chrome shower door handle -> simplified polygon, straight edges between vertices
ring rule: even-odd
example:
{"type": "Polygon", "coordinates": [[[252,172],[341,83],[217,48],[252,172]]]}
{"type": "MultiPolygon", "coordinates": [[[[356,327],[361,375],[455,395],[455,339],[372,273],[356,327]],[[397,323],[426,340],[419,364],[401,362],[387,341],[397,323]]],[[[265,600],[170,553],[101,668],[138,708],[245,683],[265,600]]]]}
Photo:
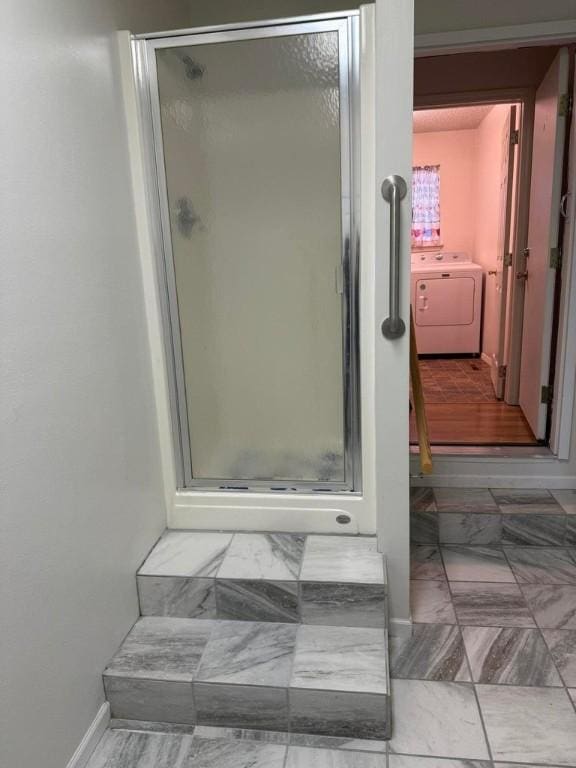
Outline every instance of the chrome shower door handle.
{"type": "Polygon", "coordinates": [[[389,203],[390,209],[390,268],[389,291],[389,317],[383,321],[381,328],[383,336],[390,340],[398,339],[404,335],[406,328],[404,321],[400,317],[400,255],[401,248],[400,235],[400,205],[407,192],[407,186],[405,180],[400,175],[390,175],[383,181],[381,189],[383,198],[389,203]]]}

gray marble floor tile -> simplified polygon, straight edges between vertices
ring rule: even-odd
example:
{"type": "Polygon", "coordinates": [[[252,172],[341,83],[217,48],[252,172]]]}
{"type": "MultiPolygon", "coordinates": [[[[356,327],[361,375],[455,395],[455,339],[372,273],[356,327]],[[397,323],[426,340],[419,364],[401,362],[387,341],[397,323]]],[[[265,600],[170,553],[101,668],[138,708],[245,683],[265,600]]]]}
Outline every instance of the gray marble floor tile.
{"type": "Polygon", "coordinates": [[[574,766],[576,753],[576,714],[564,689],[477,685],[476,688],[494,760],[529,763],[543,763],[562,766],[574,766]]]}
{"type": "Polygon", "coordinates": [[[443,565],[440,550],[437,546],[412,545],[410,553],[411,561],[411,579],[416,580],[424,579],[429,580],[445,580],[446,576],[443,565]]]}
{"type": "Polygon", "coordinates": [[[576,516],[568,516],[566,521],[566,525],[565,538],[564,543],[569,546],[576,546],[576,516]]]}
{"type": "Polygon", "coordinates": [[[452,582],[451,587],[454,608],[460,624],[464,625],[512,627],[531,627],[535,625],[525,600],[519,588],[516,584],[468,582],[452,582]]]}
{"type": "Polygon", "coordinates": [[[488,545],[500,545],[502,537],[502,518],[501,514],[458,513],[439,513],[439,541],[443,544],[488,545]]]}
{"type": "Polygon", "coordinates": [[[476,760],[488,760],[489,756],[473,686],[463,683],[439,682],[408,680],[395,680],[392,685],[393,731],[390,747],[392,753],[427,756],[437,756],[476,760]]]}
{"type": "Polygon", "coordinates": [[[258,580],[218,580],[216,582],[216,599],[219,618],[249,621],[298,622],[300,617],[297,582],[281,581],[277,582],[258,580]]]}
{"type": "Polygon", "coordinates": [[[451,598],[450,591],[446,582],[438,581],[412,581],[410,585],[410,595],[412,618],[414,622],[438,624],[456,624],[456,618],[451,598]]]}
{"type": "Polygon", "coordinates": [[[459,681],[469,682],[471,678],[468,668],[464,646],[460,629],[456,626],[427,624],[414,624],[411,638],[391,637],[390,642],[391,657],[390,661],[392,678],[448,681],[446,682],[459,681]]]}
{"type": "Polygon", "coordinates": [[[240,740],[254,741],[277,744],[288,744],[290,735],[286,732],[281,732],[262,730],[256,730],[236,728],[215,727],[209,726],[197,725],[194,731],[195,737],[206,739],[217,739],[240,740]]]}
{"type": "Polygon", "coordinates": [[[566,549],[526,548],[515,547],[506,549],[506,554],[518,583],[549,584],[576,584],[576,562],[566,549]]]}
{"type": "Polygon", "coordinates": [[[543,629],[542,633],[550,651],[557,668],[566,686],[576,686],[576,630],[555,630],[543,629]]]}
{"type": "Polygon", "coordinates": [[[383,630],[370,628],[311,626],[302,624],[298,629],[298,634],[291,681],[291,688],[301,688],[346,691],[359,691],[384,694],[388,694],[388,683],[385,635],[383,630]]]}
{"type": "Polygon", "coordinates": [[[129,731],[110,730],[105,733],[88,762],[87,768],[184,768],[188,767],[192,746],[192,737],[188,735],[149,733],[129,731]]]}
{"type": "Polygon", "coordinates": [[[306,733],[344,738],[384,740],[388,738],[390,725],[389,712],[389,697],[378,694],[311,690],[303,689],[291,689],[289,693],[290,703],[290,722],[291,732],[306,733]]]}
{"type": "Polygon", "coordinates": [[[459,759],[447,759],[435,757],[421,757],[415,756],[390,754],[388,759],[389,761],[389,768],[492,768],[490,761],[459,759]]]}
{"type": "Polygon", "coordinates": [[[386,755],[363,752],[357,752],[341,750],[322,749],[302,746],[289,746],[285,768],[386,768],[386,755]]]}
{"type": "Polygon", "coordinates": [[[475,682],[489,684],[506,684],[526,686],[560,686],[561,682],[551,657],[538,629],[487,627],[473,627],[469,626],[462,629],[466,649],[475,682]]]}
{"type": "Polygon", "coordinates": [[[138,620],[105,671],[105,675],[147,679],[192,681],[203,651],[215,623],[208,620],[165,617],[145,617],[138,620]]]}
{"type": "Polygon", "coordinates": [[[574,689],[568,689],[568,693],[573,702],[573,703],[576,709],[576,688],[574,689]]]}
{"type": "Polygon", "coordinates": [[[232,534],[228,533],[184,531],[167,531],[154,548],[139,571],[139,575],[166,576],[210,577],[215,575],[222,562],[227,548],[232,538],[232,534]]]}
{"type": "Polygon", "coordinates": [[[497,504],[488,489],[445,488],[435,488],[434,491],[438,512],[479,513],[498,512],[497,504]]]}
{"type": "Polygon", "coordinates": [[[137,576],[140,610],[142,616],[170,616],[175,617],[217,619],[214,579],[204,578],[137,576]]]}
{"type": "Polygon", "coordinates": [[[307,538],[300,577],[302,581],[378,584],[385,584],[383,557],[377,550],[377,543],[375,537],[329,536],[311,536],[307,538]]]}
{"type": "Polygon", "coordinates": [[[107,699],[110,703],[112,717],[134,720],[168,722],[182,724],[192,724],[196,723],[192,686],[189,682],[156,680],[133,679],[104,676],[104,685],[107,699]]]}
{"type": "Polygon", "coordinates": [[[566,526],[566,515],[536,515],[516,514],[508,515],[504,514],[502,518],[502,541],[503,545],[530,546],[563,546],[566,526]]]}
{"type": "Polygon", "coordinates": [[[416,512],[428,512],[436,510],[436,504],[433,489],[429,487],[410,487],[410,510],[416,512]]]}
{"type": "Polygon", "coordinates": [[[288,697],[287,690],[277,688],[194,682],[193,688],[198,724],[221,727],[247,729],[263,729],[275,731],[288,731],[288,697]]]}
{"type": "Polygon", "coordinates": [[[496,502],[500,507],[502,512],[508,514],[555,514],[557,515],[563,511],[557,501],[547,490],[535,489],[528,490],[522,489],[493,489],[492,493],[496,502]]]}
{"type": "Polygon", "coordinates": [[[384,586],[376,584],[359,584],[308,582],[301,582],[300,587],[301,600],[302,622],[306,624],[315,624],[339,626],[380,627],[386,627],[386,599],[384,586]]]}
{"type": "Polygon", "coordinates": [[[294,581],[298,579],[304,546],[305,536],[281,533],[277,534],[238,533],[235,534],[217,575],[219,579],[233,579],[252,580],[261,579],[277,581],[294,581]]]}
{"type": "Polygon", "coordinates": [[[538,625],[542,628],[559,629],[576,629],[576,586],[560,585],[522,585],[522,591],[538,625]]]}
{"type": "Polygon", "coordinates": [[[576,515],[576,490],[556,490],[551,492],[551,494],[567,514],[576,515]]]}
{"type": "Polygon", "coordinates": [[[344,738],[333,736],[323,736],[311,734],[291,733],[289,743],[293,746],[304,746],[335,750],[351,750],[361,752],[377,752],[385,754],[387,751],[387,741],[382,741],[371,739],[366,739],[344,738]]]}
{"type": "Polygon", "coordinates": [[[195,735],[192,742],[192,754],[189,767],[206,768],[283,768],[287,749],[285,745],[225,739],[202,738],[195,735]]]}
{"type": "Polygon", "coordinates": [[[439,519],[438,512],[434,509],[429,510],[410,510],[410,541],[417,544],[437,544],[439,540],[439,519]]]}
{"type": "Polygon", "coordinates": [[[220,621],[217,625],[206,646],[196,674],[195,679],[204,682],[283,687],[288,685],[296,640],[297,626],[289,624],[240,622],[236,621],[220,621]]]}
{"type": "Polygon", "coordinates": [[[483,547],[451,546],[442,548],[442,556],[449,581],[511,582],[515,581],[514,576],[501,549],[483,547]]]}

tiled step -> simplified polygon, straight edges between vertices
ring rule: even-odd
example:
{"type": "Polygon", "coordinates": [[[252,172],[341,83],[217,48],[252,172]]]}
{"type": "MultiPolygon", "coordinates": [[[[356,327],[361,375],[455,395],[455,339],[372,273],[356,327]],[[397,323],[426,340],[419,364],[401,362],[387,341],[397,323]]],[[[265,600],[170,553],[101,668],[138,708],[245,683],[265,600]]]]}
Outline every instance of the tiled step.
{"type": "Polygon", "coordinates": [[[139,620],[104,673],[105,687],[113,718],[321,735],[350,739],[382,740],[389,737],[390,711],[386,629],[378,628],[298,625],[286,623],[230,621],[165,617],[146,617],[139,620]]]}
{"type": "Polygon", "coordinates": [[[169,616],[186,618],[215,619],[368,627],[386,627],[386,572],[384,558],[377,550],[376,537],[176,531],[167,531],[154,548],[138,573],[141,614],[145,616],[169,616]]]}
{"type": "Polygon", "coordinates": [[[224,729],[199,726],[164,727],[160,724],[119,721],[112,721],[112,727],[107,731],[94,753],[87,768],[198,768],[387,768],[386,742],[331,738],[273,732],[224,729]]]}

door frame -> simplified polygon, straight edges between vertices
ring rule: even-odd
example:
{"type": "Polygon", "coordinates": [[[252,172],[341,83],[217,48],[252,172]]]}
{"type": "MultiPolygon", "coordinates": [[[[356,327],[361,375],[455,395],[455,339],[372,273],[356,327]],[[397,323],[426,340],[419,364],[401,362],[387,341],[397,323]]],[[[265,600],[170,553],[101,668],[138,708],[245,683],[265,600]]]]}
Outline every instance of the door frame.
{"type": "Polygon", "coordinates": [[[269,492],[284,486],[288,493],[346,492],[359,493],[362,487],[358,383],[359,331],[357,319],[359,250],[357,196],[355,188],[359,158],[359,137],[355,129],[354,114],[358,107],[358,79],[355,75],[358,39],[356,13],[319,19],[308,17],[292,22],[283,19],[264,24],[181,30],[163,35],[136,35],[133,40],[135,64],[139,71],[138,85],[142,128],[153,155],[146,159],[153,206],[149,212],[151,226],[157,229],[156,241],[163,245],[158,250],[158,273],[161,277],[160,297],[167,355],[177,486],[182,491],[188,490],[269,492]],[[192,454],[177,290],[163,143],[156,52],[185,46],[225,44],[239,41],[260,40],[316,32],[335,32],[338,36],[340,108],[341,260],[343,435],[343,455],[344,479],[339,481],[267,480],[236,478],[196,478],[193,473],[194,460],[192,454]]]}
{"type": "MultiPolygon", "coordinates": [[[[173,441],[173,411],[170,407],[171,385],[167,374],[170,356],[163,330],[162,303],[162,275],[158,273],[157,255],[162,247],[161,235],[153,225],[155,200],[147,159],[154,156],[150,137],[144,129],[141,111],[147,107],[141,103],[138,85],[143,75],[141,58],[136,55],[138,37],[124,31],[117,34],[118,39],[123,99],[128,131],[128,143],[147,322],[158,423],[166,517],[168,528],[288,531],[349,534],[376,532],[378,501],[376,491],[375,343],[376,333],[374,290],[375,255],[373,224],[372,177],[374,162],[374,142],[366,142],[360,153],[360,162],[354,167],[356,199],[361,205],[358,239],[362,244],[362,256],[359,266],[359,299],[357,308],[360,330],[359,369],[362,491],[339,493],[319,492],[286,493],[263,491],[178,490],[177,463],[173,441]]],[[[374,7],[365,6],[359,10],[284,19],[280,23],[351,18],[357,27],[361,15],[363,20],[359,52],[353,46],[352,77],[361,94],[359,108],[352,109],[354,128],[358,132],[375,119],[372,95],[374,88],[374,7]],[[360,73],[360,53],[365,64],[360,73]]],[[[213,27],[179,30],[171,34],[175,37],[196,32],[267,27],[271,22],[247,22],[213,27]]],[[[397,515],[397,506],[387,504],[386,515],[397,515]]],[[[143,37],[166,37],[163,32],[143,37]]],[[[394,536],[387,539],[394,546],[394,536]]]]}
{"type": "MultiPolygon", "coordinates": [[[[512,264],[509,268],[509,276],[520,270],[523,262],[522,252],[527,246],[528,233],[532,145],[534,110],[534,91],[529,88],[505,88],[492,90],[449,92],[414,98],[414,109],[417,110],[488,104],[492,105],[514,103],[521,105],[519,120],[519,138],[517,162],[517,193],[513,202],[515,207],[512,246],[512,264]]],[[[508,278],[509,289],[510,317],[509,325],[506,331],[508,352],[505,391],[505,402],[516,405],[518,401],[524,297],[524,281],[508,278]]]]}
{"type": "MultiPolygon", "coordinates": [[[[576,487],[576,467],[573,476],[562,478],[564,471],[563,464],[570,456],[576,387],[576,371],[561,361],[576,358],[576,342],[565,332],[558,345],[554,364],[560,375],[556,377],[549,449],[544,456],[541,449],[519,454],[515,449],[486,450],[481,454],[444,453],[435,460],[436,476],[434,482],[439,485],[483,485],[487,483],[501,487],[520,482],[526,487],[543,487],[548,483],[550,487],[576,487]],[[509,465],[502,465],[502,459],[509,459],[509,465]]],[[[421,57],[502,50],[525,46],[565,45],[576,42],[576,19],[568,20],[415,35],[415,57],[421,57]]],[[[560,301],[559,329],[576,329],[576,300],[570,298],[576,287],[576,221],[572,220],[572,226],[565,239],[572,247],[570,253],[564,253],[562,268],[562,287],[560,301]]],[[[519,308],[524,302],[517,301],[513,305],[518,313],[512,320],[512,334],[516,338],[522,327],[519,308]]],[[[520,171],[521,176],[531,169],[531,129],[528,138],[529,142],[520,171]]],[[[413,474],[418,477],[417,460],[413,455],[411,462],[413,474]]],[[[576,142],[570,141],[566,151],[576,153],[576,142]]],[[[529,194],[529,186],[520,190],[521,195],[529,194]]],[[[576,161],[571,168],[572,177],[576,174],[576,161]]],[[[533,126],[533,98],[530,122],[533,126]]],[[[513,388],[517,391],[517,382],[512,382],[513,388]]],[[[426,484],[420,478],[416,483],[426,484]]],[[[532,89],[525,89],[533,94],[532,89]]]]}

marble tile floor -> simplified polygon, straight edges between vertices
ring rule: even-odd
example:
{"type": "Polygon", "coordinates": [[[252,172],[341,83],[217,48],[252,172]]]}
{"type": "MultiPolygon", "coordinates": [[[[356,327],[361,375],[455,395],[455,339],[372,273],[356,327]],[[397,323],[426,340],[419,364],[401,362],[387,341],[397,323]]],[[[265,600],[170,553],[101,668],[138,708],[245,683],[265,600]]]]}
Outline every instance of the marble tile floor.
{"type": "Polygon", "coordinates": [[[424,545],[450,544],[495,546],[500,545],[525,547],[532,546],[552,547],[561,546],[576,546],[576,491],[552,491],[536,489],[524,490],[510,489],[441,488],[413,487],[411,491],[411,538],[414,543],[424,545]]]}
{"type": "Polygon", "coordinates": [[[414,628],[411,638],[391,639],[392,714],[393,728],[388,757],[388,768],[453,768],[457,766],[507,768],[523,766],[576,766],[576,587],[573,582],[576,551],[568,547],[550,548],[464,547],[413,544],[412,551],[412,596],[414,628]]]}
{"type": "Polygon", "coordinates": [[[377,552],[375,536],[326,536],[318,535],[166,531],[138,572],[137,579],[142,616],[260,621],[368,627],[384,627],[386,611],[386,574],[383,556],[377,552]]]}

